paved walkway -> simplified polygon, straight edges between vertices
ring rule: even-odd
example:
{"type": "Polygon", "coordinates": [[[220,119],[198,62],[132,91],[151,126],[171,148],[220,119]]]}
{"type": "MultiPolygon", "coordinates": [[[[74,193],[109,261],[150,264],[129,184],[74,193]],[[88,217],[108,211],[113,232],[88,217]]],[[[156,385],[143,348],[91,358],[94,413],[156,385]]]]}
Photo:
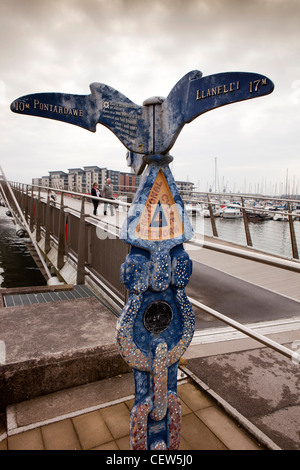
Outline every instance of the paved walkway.
{"type": "MultiPolygon", "coordinates": [[[[60,392],[9,407],[7,411],[8,429],[8,437],[4,435],[2,426],[2,440],[0,444],[0,450],[106,450],[113,451],[130,449],[129,438],[129,422],[130,410],[134,402],[133,378],[131,373],[118,377],[60,392]],[[107,402],[107,395],[114,396],[115,400],[107,402]],[[82,410],[83,403],[93,405],[82,410]],[[120,392],[131,393],[126,396],[120,396],[120,392]]],[[[264,448],[226,412],[222,408],[211,396],[204,391],[194,382],[186,378],[178,387],[178,392],[181,399],[182,411],[182,425],[180,451],[196,450],[260,450],[264,448]]]]}

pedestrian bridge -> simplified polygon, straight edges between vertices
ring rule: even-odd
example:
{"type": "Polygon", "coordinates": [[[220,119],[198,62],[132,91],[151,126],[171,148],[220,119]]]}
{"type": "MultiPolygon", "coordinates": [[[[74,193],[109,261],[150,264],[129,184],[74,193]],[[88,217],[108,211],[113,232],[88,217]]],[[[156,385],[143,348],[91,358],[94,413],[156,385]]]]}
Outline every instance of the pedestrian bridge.
{"type": "MultiPolygon", "coordinates": [[[[120,229],[125,221],[129,204],[124,196],[111,203],[115,206],[114,216],[103,216],[103,198],[99,199],[98,217],[93,215],[92,199],[98,199],[86,194],[12,183],[11,188],[12,194],[6,189],[6,193],[20,226],[26,224],[30,231],[40,250],[64,282],[75,284],[95,283],[111,301],[115,301],[117,310],[123,307],[126,296],[126,290],[120,280],[120,266],[129,250],[128,245],[119,239],[120,229]],[[22,212],[21,219],[17,206],[22,212]]],[[[300,300],[299,290],[290,278],[298,278],[291,273],[300,272],[300,261],[295,258],[289,260],[281,257],[258,252],[250,246],[240,246],[220,240],[217,236],[208,237],[203,234],[196,233],[193,239],[184,245],[192,259],[258,284],[276,290],[280,293],[300,300]],[[257,268],[272,266],[281,270],[283,278],[279,277],[276,288],[272,280],[280,272],[273,269],[273,274],[265,272],[258,276],[257,268]]],[[[297,242],[293,247],[297,253],[297,242]]]]}

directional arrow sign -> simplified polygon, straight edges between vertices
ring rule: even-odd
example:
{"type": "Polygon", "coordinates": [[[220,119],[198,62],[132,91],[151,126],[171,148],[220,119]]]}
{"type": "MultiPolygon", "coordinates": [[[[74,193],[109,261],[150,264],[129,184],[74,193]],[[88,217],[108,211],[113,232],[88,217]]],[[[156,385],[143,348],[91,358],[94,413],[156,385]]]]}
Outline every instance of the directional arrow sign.
{"type": "Polygon", "coordinates": [[[144,154],[148,153],[149,133],[149,127],[147,119],[147,109],[134,103],[124,95],[113,88],[104,84],[98,83],[94,83],[90,85],[91,95],[77,95],[61,93],[40,93],[23,96],[15,100],[11,105],[11,110],[16,113],[24,114],[57,120],[82,127],[92,132],[96,132],[96,125],[99,123],[109,128],[120,140],[128,149],[134,152],[144,154]]]}
{"type": "MultiPolygon", "coordinates": [[[[108,85],[97,83],[90,84],[91,95],[76,95],[61,93],[40,93],[27,95],[17,99],[10,105],[13,112],[53,119],[79,126],[95,133],[97,123],[104,125],[114,133],[130,152],[143,155],[168,153],[175,142],[183,126],[202,114],[220,106],[269,94],[273,91],[275,85],[266,77],[255,73],[237,72],[229,72],[203,77],[200,71],[195,70],[185,75],[173,88],[166,99],[156,101],[146,100],[143,106],[137,105],[124,95],[108,85]]],[[[135,159],[133,154],[132,160],[133,164],[135,159]]]]}
{"type": "Polygon", "coordinates": [[[242,72],[228,72],[202,77],[202,73],[198,71],[193,71],[184,76],[175,86],[162,104],[163,125],[157,131],[161,133],[156,137],[157,147],[160,146],[160,149],[156,148],[157,153],[165,153],[170,150],[184,125],[190,122],[202,114],[219,107],[229,104],[250,99],[269,94],[273,91],[274,85],[271,80],[261,74],[242,72]]]}

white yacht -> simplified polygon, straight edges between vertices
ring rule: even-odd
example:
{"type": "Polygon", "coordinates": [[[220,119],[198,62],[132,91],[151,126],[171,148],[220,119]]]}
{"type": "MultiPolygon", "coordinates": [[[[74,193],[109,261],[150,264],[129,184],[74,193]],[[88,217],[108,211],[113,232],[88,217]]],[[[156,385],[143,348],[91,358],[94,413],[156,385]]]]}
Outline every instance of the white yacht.
{"type": "Polygon", "coordinates": [[[225,209],[224,208],[222,212],[222,216],[223,218],[232,219],[241,218],[243,215],[242,211],[242,207],[238,204],[233,204],[235,203],[227,205],[225,209]]]}

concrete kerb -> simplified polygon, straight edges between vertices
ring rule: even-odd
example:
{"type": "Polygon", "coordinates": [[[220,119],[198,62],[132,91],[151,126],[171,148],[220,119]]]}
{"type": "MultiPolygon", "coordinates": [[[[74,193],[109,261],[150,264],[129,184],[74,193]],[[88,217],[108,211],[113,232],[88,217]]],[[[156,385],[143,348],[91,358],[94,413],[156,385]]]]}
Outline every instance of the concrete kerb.
{"type": "Polygon", "coordinates": [[[43,426],[79,416],[83,414],[90,413],[107,407],[112,406],[134,399],[134,395],[130,395],[119,399],[97,405],[61,415],[56,417],[24,426],[18,427],[16,420],[16,411],[14,405],[9,406],[7,409],[7,437],[18,434],[43,426]]]}

